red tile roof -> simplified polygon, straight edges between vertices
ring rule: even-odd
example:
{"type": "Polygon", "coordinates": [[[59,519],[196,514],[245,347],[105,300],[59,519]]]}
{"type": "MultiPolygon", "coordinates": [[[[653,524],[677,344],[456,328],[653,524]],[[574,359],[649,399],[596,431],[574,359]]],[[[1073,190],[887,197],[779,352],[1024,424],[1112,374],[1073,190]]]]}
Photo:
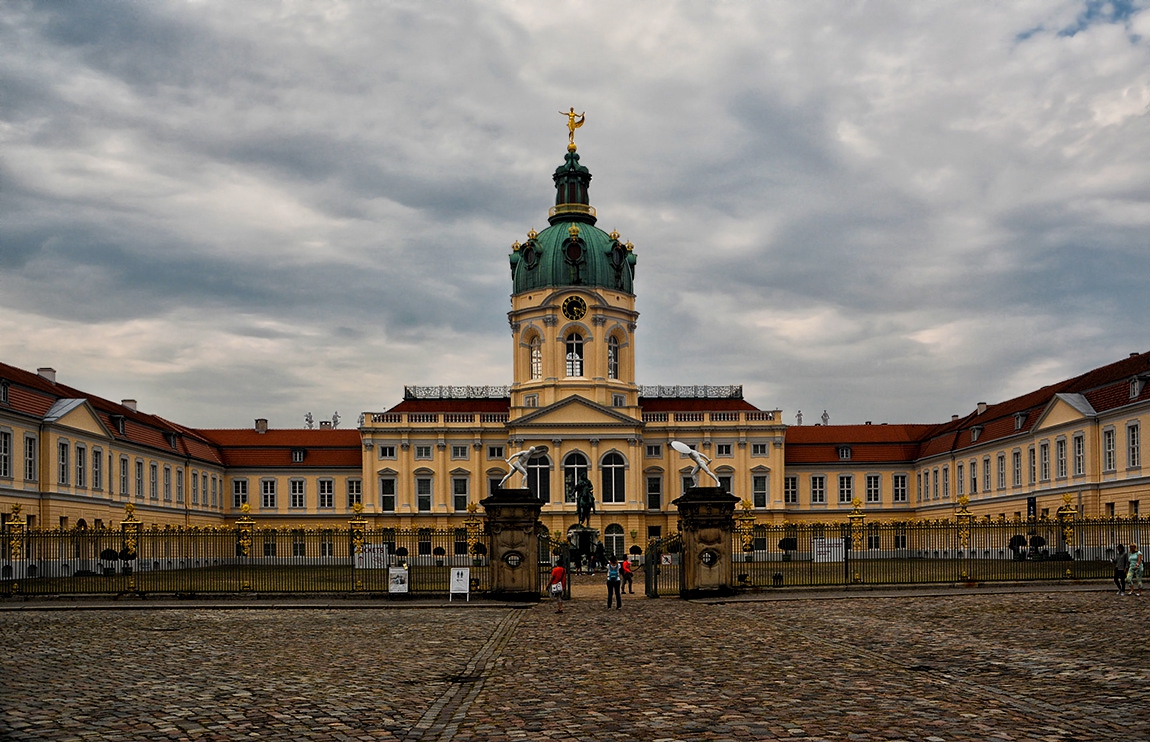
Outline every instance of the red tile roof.
{"type": "Polygon", "coordinates": [[[263,433],[249,429],[202,429],[197,431],[220,447],[225,464],[230,467],[263,468],[360,468],[362,464],[361,438],[356,429],[270,429],[263,433]],[[293,451],[301,449],[305,452],[304,461],[297,463],[292,460],[293,451]]]}
{"type": "Polygon", "coordinates": [[[388,410],[389,413],[413,412],[426,413],[440,412],[477,413],[508,413],[510,406],[510,398],[463,398],[461,399],[406,399],[388,410]]]}
{"type": "Polygon", "coordinates": [[[914,461],[918,454],[921,440],[939,426],[923,424],[905,424],[887,425],[792,426],[786,429],[785,461],[787,465],[807,464],[860,463],[893,463],[914,461]],[[851,449],[850,460],[841,460],[839,450],[844,445],[851,449]]]}

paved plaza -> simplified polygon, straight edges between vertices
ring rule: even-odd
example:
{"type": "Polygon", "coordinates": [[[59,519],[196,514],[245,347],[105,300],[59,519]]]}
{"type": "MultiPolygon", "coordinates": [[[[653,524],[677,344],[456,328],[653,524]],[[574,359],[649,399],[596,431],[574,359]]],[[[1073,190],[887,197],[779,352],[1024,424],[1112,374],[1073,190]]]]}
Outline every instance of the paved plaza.
{"type": "Polygon", "coordinates": [[[1124,740],[1150,740],[1150,673],[1146,645],[1150,598],[1124,598],[1102,590],[1025,589],[1004,593],[945,590],[914,593],[823,593],[798,599],[709,603],[624,596],[623,609],[606,611],[597,578],[583,577],[563,615],[544,604],[526,608],[480,602],[380,608],[384,601],[320,604],[309,608],[196,605],[155,610],[139,604],[107,610],[45,610],[49,604],[0,604],[0,740],[751,740],[1124,740]]]}

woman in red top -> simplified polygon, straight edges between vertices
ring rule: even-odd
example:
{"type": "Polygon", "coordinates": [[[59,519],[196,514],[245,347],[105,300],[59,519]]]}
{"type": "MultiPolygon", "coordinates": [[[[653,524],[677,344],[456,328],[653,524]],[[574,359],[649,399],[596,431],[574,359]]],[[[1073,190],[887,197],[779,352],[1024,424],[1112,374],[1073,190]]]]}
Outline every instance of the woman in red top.
{"type": "Polygon", "coordinates": [[[557,563],[555,567],[552,569],[548,589],[549,594],[554,598],[557,604],[556,613],[561,613],[563,610],[563,596],[566,586],[567,570],[563,567],[561,563],[557,563]]]}

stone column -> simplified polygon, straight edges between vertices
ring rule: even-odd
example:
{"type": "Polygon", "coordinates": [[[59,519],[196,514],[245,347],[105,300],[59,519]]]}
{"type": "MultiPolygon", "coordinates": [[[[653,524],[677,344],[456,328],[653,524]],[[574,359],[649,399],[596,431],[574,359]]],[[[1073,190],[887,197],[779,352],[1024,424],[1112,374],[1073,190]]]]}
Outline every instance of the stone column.
{"type": "Polygon", "coordinates": [[[734,511],[738,499],[718,487],[692,487],[681,497],[671,502],[679,509],[679,526],[682,536],[682,566],[683,584],[680,597],[687,598],[730,595],[734,593],[732,562],[732,540],[735,528],[734,511]]]}
{"type": "Polygon", "coordinates": [[[487,530],[491,544],[490,562],[492,571],[492,597],[501,600],[530,602],[540,600],[538,530],[541,526],[539,519],[542,503],[529,489],[497,489],[491,496],[480,501],[487,517],[487,530]]]}

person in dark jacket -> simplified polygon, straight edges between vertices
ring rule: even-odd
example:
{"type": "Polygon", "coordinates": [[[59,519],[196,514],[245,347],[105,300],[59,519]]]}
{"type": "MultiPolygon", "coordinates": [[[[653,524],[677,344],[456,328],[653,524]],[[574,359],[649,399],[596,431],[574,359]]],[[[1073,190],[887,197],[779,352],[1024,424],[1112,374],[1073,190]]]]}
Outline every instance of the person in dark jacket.
{"type": "Polygon", "coordinates": [[[1120,595],[1126,595],[1126,584],[1127,572],[1129,565],[1129,555],[1126,551],[1124,545],[1118,544],[1116,550],[1116,555],[1112,561],[1114,568],[1114,574],[1113,579],[1118,589],[1117,593],[1120,595]]]}

